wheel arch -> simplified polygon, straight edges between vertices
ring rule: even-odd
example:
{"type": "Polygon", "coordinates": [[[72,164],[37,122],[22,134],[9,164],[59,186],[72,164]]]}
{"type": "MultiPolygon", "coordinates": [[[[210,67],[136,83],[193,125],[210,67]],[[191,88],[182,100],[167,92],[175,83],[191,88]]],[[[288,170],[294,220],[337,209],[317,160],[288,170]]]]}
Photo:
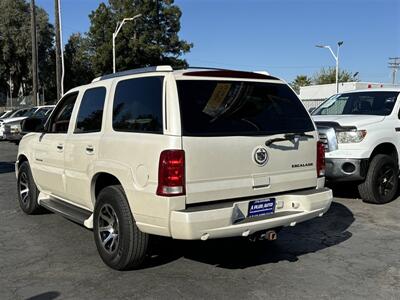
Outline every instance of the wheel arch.
{"type": "Polygon", "coordinates": [[[121,180],[115,175],[109,172],[103,171],[99,171],[92,177],[91,184],[91,198],[93,205],[97,202],[96,201],[97,197],[101,190],[108,186],[115,185],[120,185],[124,191],[125,191],[121,180]]]}
{"type": "Polygon", "coordinates": [[[19,154],[17,158],[16,164],[15,168],[16,178],[18,178],[19,169],[20,165],[24,162],[29,162],[29,161],[26,155],[24,154],[19,154]]]}
{"type": "Polygon", "coordinates": [[[381,143],[376,146],[375,147],[371,153],[369,160],[370,163],[374,157],[378,154],[384,154],[392,156],[396,161],[397,162],[399,161],[398,152],[397,148],[396,147],[393,143],[389,142],[385,142],[381,143]]]}

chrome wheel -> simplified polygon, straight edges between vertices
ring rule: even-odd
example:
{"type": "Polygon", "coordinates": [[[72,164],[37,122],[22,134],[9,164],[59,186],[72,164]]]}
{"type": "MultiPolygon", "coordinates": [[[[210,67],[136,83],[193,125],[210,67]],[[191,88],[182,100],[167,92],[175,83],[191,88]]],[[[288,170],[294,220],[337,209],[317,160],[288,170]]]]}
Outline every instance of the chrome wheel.
{"type": "Polygon", "coordinates": [[[21,174],[21,175],[19,183],[19,190],[21,202],[24,206],[27,206],[29,203],[29,180],[27,175],[25,172],[21,174]]]}
{"type": "Polygon", "coordinates": [[[115,252],[118,248],[119,240],[119,223],[118,218],[112,206],[108,204],[104,204],[101,208],[98,218],[98,233],[100,241],[103,248],[107,253],[111,254],[115,252]]]}

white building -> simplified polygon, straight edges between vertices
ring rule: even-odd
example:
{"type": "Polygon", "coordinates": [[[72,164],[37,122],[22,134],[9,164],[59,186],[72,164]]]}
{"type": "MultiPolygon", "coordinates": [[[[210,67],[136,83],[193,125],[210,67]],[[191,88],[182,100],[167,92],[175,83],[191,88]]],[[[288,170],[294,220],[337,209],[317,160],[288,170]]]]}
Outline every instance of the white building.
{"type": "MultiPolygon", "coordinates": [[[[334,83],[332,84],[316,85],[300,87],[300,93],[299,97],[304,103],[307,108],[315,107],[319,105],[323,101],[332,95],[336,94],[336,84],[334,83]]],[[[384,83],[362,82],[345,82],[339,84],[339,92],[343,92],[356,90],[367,89],[398,87],[400,87],[400,85],[395,85],[384,83]]]]}

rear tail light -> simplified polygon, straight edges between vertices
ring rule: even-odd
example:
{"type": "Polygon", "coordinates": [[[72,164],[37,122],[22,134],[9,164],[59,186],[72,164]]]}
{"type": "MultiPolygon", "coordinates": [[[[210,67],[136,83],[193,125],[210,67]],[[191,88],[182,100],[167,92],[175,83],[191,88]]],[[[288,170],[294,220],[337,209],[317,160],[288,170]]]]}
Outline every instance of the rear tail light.
{"type": "Polygon", "coordinates": [[[317,176],[320,177],[325,176],[325,147],[323,143],[319,141],[317,143],[317,176]]]}
{"type": "Polygon", "coordinates": [[[160,153],[158,176],[158,180],[157,195],[162,196],[176,196],[185,195],[185,154],[183,150],[166,150],[160,153]]]}

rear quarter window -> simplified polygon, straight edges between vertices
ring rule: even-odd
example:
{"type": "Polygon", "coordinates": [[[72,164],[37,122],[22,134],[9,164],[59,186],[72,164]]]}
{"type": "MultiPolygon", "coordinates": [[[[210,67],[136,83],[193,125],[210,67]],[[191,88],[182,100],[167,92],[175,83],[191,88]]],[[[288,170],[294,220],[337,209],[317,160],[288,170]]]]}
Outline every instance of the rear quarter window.
{"type": "Polygon", "coordinates": [[[152,133],[163,134],[162,100],[163,90],[163,77],[159,76],[160,77],[149,77],[130,79],[121,81],[117,84],[113,106],[113,127],[115,131],[152,133]]]}

